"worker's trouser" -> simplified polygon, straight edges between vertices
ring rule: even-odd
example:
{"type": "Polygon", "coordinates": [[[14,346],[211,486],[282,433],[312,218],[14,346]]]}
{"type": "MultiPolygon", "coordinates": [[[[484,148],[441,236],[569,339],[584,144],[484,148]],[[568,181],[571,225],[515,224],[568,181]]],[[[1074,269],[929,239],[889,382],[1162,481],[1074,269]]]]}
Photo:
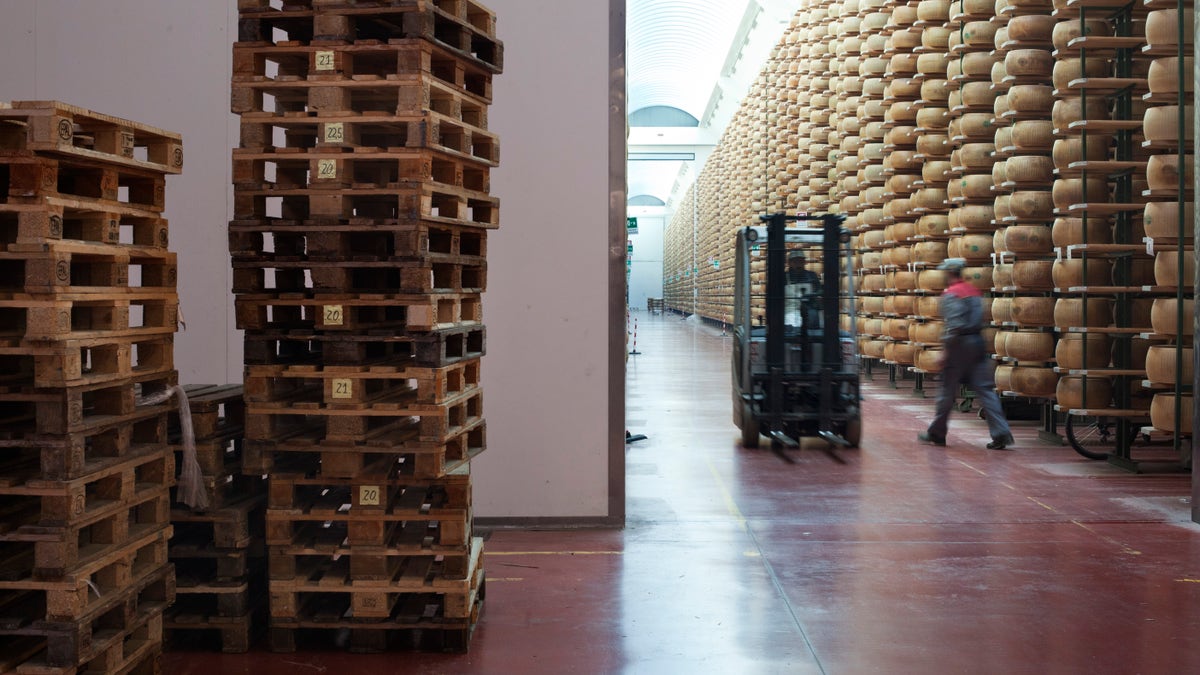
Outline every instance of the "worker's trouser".
{"type": "Polygon", "coordinates": [[[936,415],[927,432],[935,438],[944,439],[947,433],[949,416],[954,405],[961,385],[965,384],[974,391],[983,409],[992,440],[1010,438],[1011,432],[995,390],[994,380],[983,338],[977,334],[951,338],[944,344],[945,358],[942,374],[943,381],[937,402],[936,415]]]}

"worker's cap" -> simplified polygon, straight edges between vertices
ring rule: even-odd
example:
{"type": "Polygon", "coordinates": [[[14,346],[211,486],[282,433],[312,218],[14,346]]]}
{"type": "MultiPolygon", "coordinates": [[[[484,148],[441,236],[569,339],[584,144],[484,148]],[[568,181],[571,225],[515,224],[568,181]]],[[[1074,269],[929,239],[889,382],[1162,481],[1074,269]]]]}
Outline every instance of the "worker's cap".
{"type": "Polygon", "coordinates": [[[966,261],[962,258],[947,258],[936,269],[945,271],[960,272],[966,267],[966,261]]]}
{"type": "Polygon", "coordinates": [[[795,251],[788,254],[788,262],[795,261],[805,261],[806,257],[804,253],[799,251],[795,251]]]}

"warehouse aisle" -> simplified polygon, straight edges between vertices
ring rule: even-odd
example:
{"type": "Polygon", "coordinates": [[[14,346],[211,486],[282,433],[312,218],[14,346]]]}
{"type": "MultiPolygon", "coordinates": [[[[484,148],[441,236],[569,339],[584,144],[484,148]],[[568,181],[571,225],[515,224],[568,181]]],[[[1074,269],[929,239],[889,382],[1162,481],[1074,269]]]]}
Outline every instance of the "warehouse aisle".
{"type": "Polygon", "coordinates": [[[171,673],[392,673],[700,673],[858,675],[864,673],[1200,673],[1200,528],[1188,522],[1190,475],[1131,475],[1036,441],[1032,425],[1017,426],[1015,451],[987,452],[984,423],[964,414],[952,421],[950,448],[935,448],[914,443],[932,404],[880,383],[867,385],[864,447],[832,457],[816,446],[789,453],[791,464],[765,450],[743,451],[729,417],[728,338],[711,325],[638,314],[638,352],[627,366],[629,430],[650,437],[628,447],[628,527],[622,532],[493,532],[487,543],[488,596],[482,620],[467,655],[301,653],[284,655],[167,654],[164,671],[171,673]]]}

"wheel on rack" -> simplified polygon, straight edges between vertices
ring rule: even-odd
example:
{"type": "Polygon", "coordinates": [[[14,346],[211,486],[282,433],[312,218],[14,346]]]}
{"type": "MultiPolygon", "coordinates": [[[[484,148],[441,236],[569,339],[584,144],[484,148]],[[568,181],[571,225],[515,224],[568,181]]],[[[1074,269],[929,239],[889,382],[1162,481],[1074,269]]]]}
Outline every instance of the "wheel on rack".
{"type": "MultiPolygon", "coordinates": [[[[1118,447],[1118,420],[1109,417],[1095,416],[1067,415],[1065,430],[1068,441],[1077,453],[1087,458],[1095,460],[1107,460],[1118,447]]],[[[1130,444],[1136,439],[1138,433],[1136,429],[1130,432],[1130,444]]]]}
{"type": "Polygon", "coordinates": [[[861,417],[856,416],[847,421],[844,429],[843,438],[849,443],[849,447],[854,448],[859,448],[862,434],[862,424],[861,417]]]}
{"type": "Polygon", "coordinates": [[[747,449],[755,449],[759,447],[760,431],[760,426],[753,414],[752,408],[749,404],[743,403],[740,427],[742,434],[742,446],[747,449]]]}

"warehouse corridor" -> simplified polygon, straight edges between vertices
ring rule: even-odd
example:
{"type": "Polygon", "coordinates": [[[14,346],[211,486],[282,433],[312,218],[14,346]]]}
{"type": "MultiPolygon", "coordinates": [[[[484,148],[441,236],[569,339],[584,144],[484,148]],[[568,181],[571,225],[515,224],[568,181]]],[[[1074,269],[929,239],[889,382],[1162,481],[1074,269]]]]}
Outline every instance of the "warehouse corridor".
{"type": "Polygon", "coordinates": [[[700,673],[857,675],[865,673],[1033,673],[1142,674],[1200,672],[1200,528],[1188,521],[1190,475],[1131,475],[1036,441],[1035,426],[1017,423],[1014,451],[985,451],[986,427],[970,414],[952,420],[949,448],[935,448],[914,443],[932,405],[881,381],[867,384],[864,447],[832,456],[815,446],[788,453],[792,464],[766,450],[743,451],[729,417],[728,340],[718,327],[638,312],[638,352],[627,364],[629,430],[649,437],[627,447],[628,524],[624,531],[496,531],[487,539],[487,602],[468,655],[394,654],[360,656],[327,651],[276,656],[261,650],[241,656],[172,652],[165,659],[168,673],[414,673],[700,673]]]}

